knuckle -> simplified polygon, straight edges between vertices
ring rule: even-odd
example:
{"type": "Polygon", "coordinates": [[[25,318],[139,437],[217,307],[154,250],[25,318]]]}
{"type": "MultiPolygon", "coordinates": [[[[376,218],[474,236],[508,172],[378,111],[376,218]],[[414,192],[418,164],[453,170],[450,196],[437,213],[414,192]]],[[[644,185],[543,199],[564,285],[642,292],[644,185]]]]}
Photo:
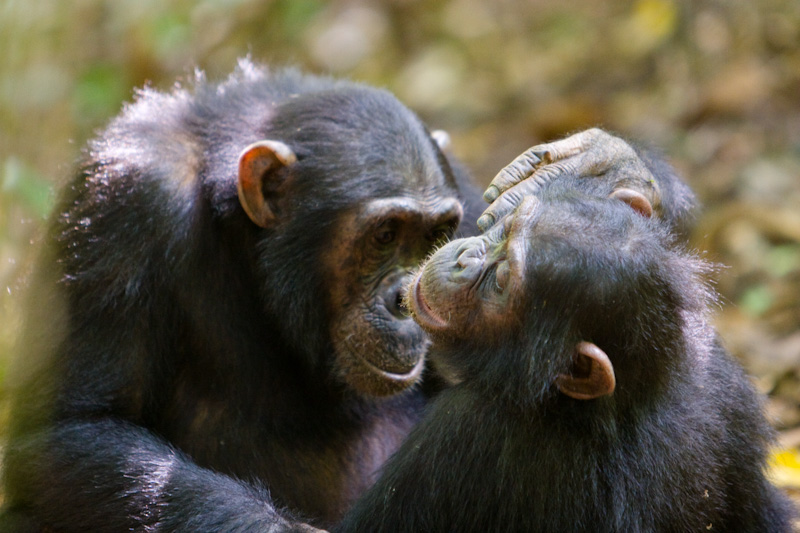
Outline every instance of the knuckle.
{"type": "Polygon", "coordinates": [[[490,183],[490,185],[502,190],[503,184],[510,180],[510,171],[509,167],[505,167],[500,171],[490,183]]]}
{"type": "Polygon", "coordinates": [[[600,139],[604,137],[613,137],[605,131],[596,127],[594,127],[589,129],[585,132],[588,137],[595,139],[600,139]]]}
{"type": "Polygon", "coordinates": [[[519,190],[519,188],[512,188],[504,194],[502,204],[504,208],[508,210],[513,208],[517,206],[520,202],[523,196],[522,191],[519,190]]]}
{"type": "Polygon", "coordinates": [[[540,151],[535,149],[537,147],[532,147],[527,150],[524,154],[526,162],[530,165],[533,166],[541,162],[540,151]]]}

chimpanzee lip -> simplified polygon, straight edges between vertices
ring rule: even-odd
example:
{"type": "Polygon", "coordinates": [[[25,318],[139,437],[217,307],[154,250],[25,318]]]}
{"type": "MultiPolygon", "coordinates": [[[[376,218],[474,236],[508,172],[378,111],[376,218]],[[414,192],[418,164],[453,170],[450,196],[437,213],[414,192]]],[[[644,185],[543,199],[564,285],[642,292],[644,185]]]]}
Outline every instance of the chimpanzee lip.
{"type": "Polygon", "coordinates": [[[431,329],[441,330],[447,327],[447,322],[437,315],[432,309],[423,296],[421,286],[421,275],[414,279],[412,289],[412,296],[411,300],[413,315],[416,321],[422,326],[431,329]]]}
{"type": "Polygon", "coordinates": [[[408,372],[402,373],[393,372],[382,368],[371,362],[364,357],[359,355],[359,359],[370,369],[370,371],[381,376],[386,380],[401,383],[411,383],[420,375],[424,366],[425,358],[424,356],[419,357],[412,367],[410,368],[408,372]]]}

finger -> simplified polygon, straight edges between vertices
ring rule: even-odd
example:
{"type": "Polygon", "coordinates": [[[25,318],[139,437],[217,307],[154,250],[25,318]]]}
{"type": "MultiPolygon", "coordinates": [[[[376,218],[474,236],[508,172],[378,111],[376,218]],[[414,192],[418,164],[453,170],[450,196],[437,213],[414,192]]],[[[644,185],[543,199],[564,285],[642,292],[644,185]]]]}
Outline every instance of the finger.
{"type": "Polygon", "coordinates": [[[479,218],[477,224],[481,231],[485,231],[493,225],[498,220],[515,210],[526,196],[534,195],[539,191],[540,187],[534,180],[526,180],[512,187],[495,199],[479,218]]]}
{"type": "Polygon", "coordinates": [[[554,142],[534,147],[547,152],[553,162],[565,159],[586,151],[596,140],[599,134],[605,133],[598,129],[594,128],[579,132],[568,137],[554,142]]]}
{"type": "Polygon", "coordinates": [[[534,172],[538,165],[549,162],[549,155],[544,151],[539,151],[537,146],[527,150],[518,156],[495,176],[488,187],[483,196],[484,200],[491,204],[497,197],[511,187],[526,179],[534,172]]]}
{"type": "Polygon", "coordinates": [[[525,151],[499,172],[491,182],[484,194],[484,200],[491,203],[501,194],[524,180],[529,178],[536,169],[554,162],[561,161],[585,153],[593,143],[596,143],[599,137],[608,134],[596,128],[583,131],[561,140],[534,146],[525,151]]]}
{"type": "Polygon", "coordinates": [[[543,186],[552,180],[567,176],[580,176],[579,170],[586,166],[586,154],[582,153],[574,157],[555,163],[550,164],[537,169],[526,179],[514,185],[506,190],[495,199],[478,220],[478,225],[481,230],[491,226],[497,220],[515,208],[518,203],[526,196],[539,194],[543,186]]]}

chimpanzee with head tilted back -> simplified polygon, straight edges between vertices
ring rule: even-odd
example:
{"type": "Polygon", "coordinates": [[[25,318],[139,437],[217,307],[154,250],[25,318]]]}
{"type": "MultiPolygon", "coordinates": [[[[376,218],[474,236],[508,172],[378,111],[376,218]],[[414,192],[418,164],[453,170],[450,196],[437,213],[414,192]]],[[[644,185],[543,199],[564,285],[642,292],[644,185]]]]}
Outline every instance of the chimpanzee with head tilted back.
{"type": "Polygon", "coordinates": [[[430,356],[455,384],[436,398],[419,425],[385,466],[379,480],[354,507],[336,531],[469,531],[584,532],[789,531],[792,512],[784,496],[763,475],[770,434],[758,397],[741,368],[718,346],[707,316],[712,296],[702,278],[709,266],[676,246],[665,224],[650,217],[653,208],[640,192],[622,188],[607,198],[583,192],[565,180],[523,200],[519,208],[481,236],[455,240],[439,249],[423,266],[408,288],[407,299],[415,319],[434,340],[430,356]]]}

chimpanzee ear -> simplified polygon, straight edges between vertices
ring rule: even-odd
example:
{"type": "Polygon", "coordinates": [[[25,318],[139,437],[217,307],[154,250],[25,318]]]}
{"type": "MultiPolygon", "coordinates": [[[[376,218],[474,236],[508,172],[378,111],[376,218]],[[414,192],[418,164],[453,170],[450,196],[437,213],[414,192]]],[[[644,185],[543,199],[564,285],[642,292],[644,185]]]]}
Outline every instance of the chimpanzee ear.
{"type": "Polygon", "coordinates": [[[245,148],[239,157],[238,180],[238,193],[241,205],[251,220],[259,226],[267,228],[277,220],[276,203],[283,190],[286,173],[280,171],[296,161],[295,153],[285,144],[279,141],[269,140],[263,140],[252,144],[245,148]]]}
{"type": "Polygon", "coordinates": [[[643,216],[650,218],[653,213],[653,208],[651,203],[645,196],[638,192],[628,188],[620,188],[611,193],[610,197],[621,200],[626,203],[637,212],[643,216]]]}
{"type": "Polygon", "coordinates": [[[451,140],[450,136],[448,132],[444,130],[435,130],[431,132],[431,136],[434,140],[438,146],[441,151],[445,151],[449,148],[451,144],[451,140]]]}
{"type": "Polygon", "coordinates": [[[569,374],[560,374],[555,382],[560,392],[572,398],[582,400],[588,400],[611,394],[615,391],[615,376],[613,366],[606,353],[593,343],[587,342],[581,342],[576,345],[574,360],[569,374]]]}

